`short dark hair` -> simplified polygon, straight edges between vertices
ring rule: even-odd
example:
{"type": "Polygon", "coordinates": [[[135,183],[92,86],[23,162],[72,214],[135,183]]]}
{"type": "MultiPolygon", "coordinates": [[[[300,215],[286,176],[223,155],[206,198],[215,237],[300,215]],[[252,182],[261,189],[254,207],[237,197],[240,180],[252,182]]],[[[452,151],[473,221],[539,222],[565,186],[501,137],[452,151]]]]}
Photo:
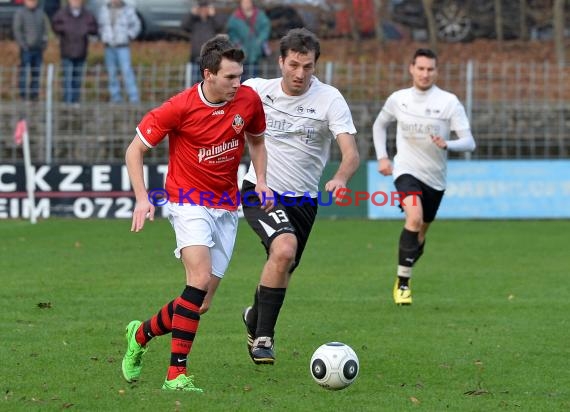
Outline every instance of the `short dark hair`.
{"type": "Polygon", "coordinates": [[[412,58],[411,65],[415,64],[417,56],[418,57],[424,57],[432,59],[434,59],[437,65],[437,56],[435,52],[433,50],[425,48],[420,48],[415,51],[415,52],[412,58]]]}
{"type": "Polygon", "coordinates": [[[288,32],[280,41],[280,49],[281,57],[285,58],[290,50],[291,51],[303,54],[307,54],[312,51],[315,55],[315,62],[317,61],[320,55],[320,42],[317,36],[306,28],[295,28],[288,31],[288,32]]]}
{"type": "Polygon", "coordinates": [[[237,47],[230,41],[228,36],[224,34],[218,34],[204,43],[201,48],[199,61],[202,77],[204,77],[204,70],[207,69],[215,75],[219,71],[222,59],[225,58],[231,61],[242,64],[245,57],[243,50],[237,47]]]}

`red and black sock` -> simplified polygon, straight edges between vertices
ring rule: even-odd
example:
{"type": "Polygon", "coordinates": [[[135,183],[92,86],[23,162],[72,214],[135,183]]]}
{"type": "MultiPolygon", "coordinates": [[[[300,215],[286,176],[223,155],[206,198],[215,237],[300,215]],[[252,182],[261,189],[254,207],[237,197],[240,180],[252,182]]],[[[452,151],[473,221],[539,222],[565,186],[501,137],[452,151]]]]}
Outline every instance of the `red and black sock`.
{"type": "Polygon", "coordinates": [[[135,337],[137,342],[142,346],[145,346],[150,340],[156,336],[161,336],[171,332],[172,330],[172,318],[178,297],[161,308],[159,312],[148,320],[143,322],[137,330],[135,337]]]}
{"type": "Polygon", "coordinates": [[[190,352],[198,327],[200,319],[199,311],[207,292],[187,285],[182,294],[176,302],[172,319],[171,360],[167,375],[167,380],[171,380],[182,374],[186,374],[187,357],[190,352]]]}

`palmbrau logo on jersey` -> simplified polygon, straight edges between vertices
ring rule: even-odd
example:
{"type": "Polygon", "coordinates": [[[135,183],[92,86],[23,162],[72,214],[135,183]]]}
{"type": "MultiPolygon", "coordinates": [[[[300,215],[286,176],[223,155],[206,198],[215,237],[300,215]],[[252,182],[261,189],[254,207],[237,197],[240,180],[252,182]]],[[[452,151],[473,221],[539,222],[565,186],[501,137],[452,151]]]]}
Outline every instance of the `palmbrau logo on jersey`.
{"type": "Polygon", "coordinates": [[[236,134],[240,134],[244,126],[244,121],[242,117],[238,114],[237,113],[234,117],[232,124],[233,129],[236,131],[236,134]]]}
{"type": "Polygon", "coordinates": [[[225,154],[234,150],[239,147],[239,142],[238,138],[233,138],[233,139],[218,145],[213,145],[209,148],[200,148],[198,152],[198,162],[200,163],[205,160],[219,157],[225,154]]]}

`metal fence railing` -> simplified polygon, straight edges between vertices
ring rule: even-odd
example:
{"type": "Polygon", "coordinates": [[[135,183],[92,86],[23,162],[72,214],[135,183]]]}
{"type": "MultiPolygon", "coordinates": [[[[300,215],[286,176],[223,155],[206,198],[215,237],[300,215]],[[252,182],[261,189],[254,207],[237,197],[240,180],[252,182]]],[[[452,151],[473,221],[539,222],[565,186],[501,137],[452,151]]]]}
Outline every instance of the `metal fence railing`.
{"type": "MultiPolygon", "coordinates": [[[[109,103],[106,70],[102,65],[86,66],[83,78],[80,104],[72,105],[62,103],[60,67],[53,65],[43,66],[40,78],[40,99],[32,102],[19,100],[17,67],[0,67],[0,164],[20,162],[21,156],[11,137],[16,121],[22,117],[27,117],[30,132],[32,160],[39,163],[122,162],[125,148],[134,135],[135,127],[146,112],[194,82],[197,78],[189,66],[157,65],[134,67],[142,102],[137,105],[109,103]]],[[[457,94],[470,116],[473,131],[478,147],[471,158],[490,159],[564,158],[570,156],[570,137],[566,133],[570,125],[570,68],[548,63],[540,64],[513,61],[501,64],[470,62],[462,64],[446,64],[440,67],[438,86],[457,94]]],[[[358,132],[357,140],[362,159],[372,159],[374,155],[371,133],[372,124],[385,99],[393,91],[410,85],[407,64],[360,64],[337,62],[319,62],[317,75],[320,79],[337,87],[344,95],[350,106],[358,132]]],[[[165,162],[167,155],[167,143],[149,152],[150,161],[165,162]]],[[[262,69],[262,77],[275,77],[279,75],[277,65],[264,65],[262,69]]],[[[338,158],[339,152],[333,145],[332,158],[338,158]]],[[[394,141],[390,139],[390,151],[394,151],[394,141]]]]}

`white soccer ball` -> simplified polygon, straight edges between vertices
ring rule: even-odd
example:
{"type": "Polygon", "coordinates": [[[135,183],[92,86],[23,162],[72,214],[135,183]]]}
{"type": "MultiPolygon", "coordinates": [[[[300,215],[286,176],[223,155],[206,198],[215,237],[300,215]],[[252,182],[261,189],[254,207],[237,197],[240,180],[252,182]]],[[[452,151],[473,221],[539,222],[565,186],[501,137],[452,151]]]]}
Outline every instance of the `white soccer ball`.
{"type": "Polygon", "coordinates": [[[321,386],[330,390],[338,390],[343,389],[350,385],[357,377],[359,370],[359,361],[357,355],[351,347],[341,342],[329,342],[317,348],[312,357],[310,363],[310,373],[314,380],[321,386]]]}

